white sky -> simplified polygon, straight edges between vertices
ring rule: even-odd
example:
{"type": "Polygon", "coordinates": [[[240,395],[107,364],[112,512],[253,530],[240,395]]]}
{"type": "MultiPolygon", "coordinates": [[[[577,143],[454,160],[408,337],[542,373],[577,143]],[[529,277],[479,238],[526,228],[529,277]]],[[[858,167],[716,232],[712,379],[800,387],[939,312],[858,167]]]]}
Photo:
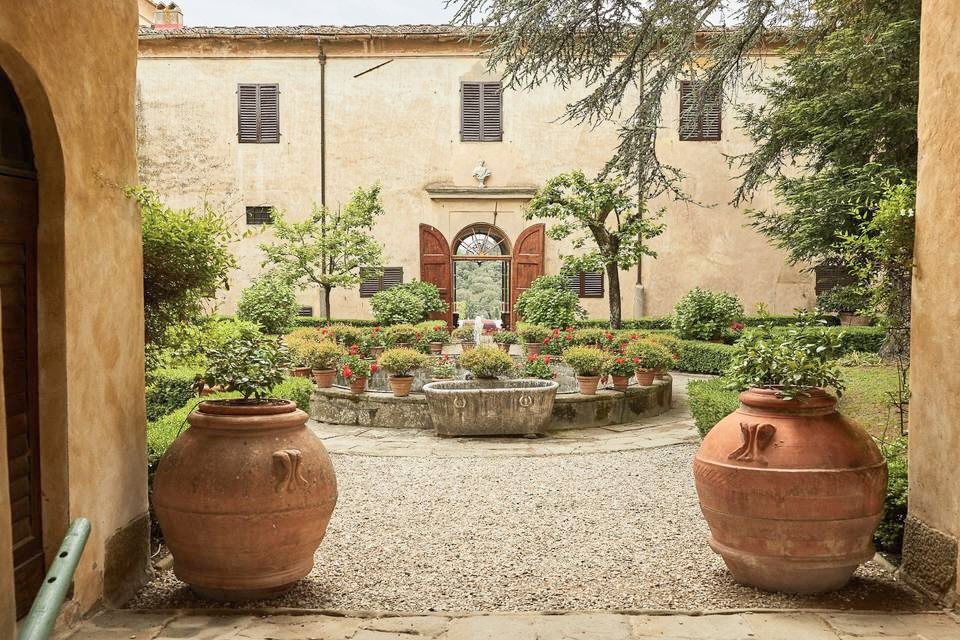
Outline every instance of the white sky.
{"type": "Polygon", "coordinates": [[[411,24],[423,23],[438,24],[448,23],[455,9],[444,9],[444,0],[176,0],[184,14],[184,23],[188,26],[249,26],[411,24]]]}

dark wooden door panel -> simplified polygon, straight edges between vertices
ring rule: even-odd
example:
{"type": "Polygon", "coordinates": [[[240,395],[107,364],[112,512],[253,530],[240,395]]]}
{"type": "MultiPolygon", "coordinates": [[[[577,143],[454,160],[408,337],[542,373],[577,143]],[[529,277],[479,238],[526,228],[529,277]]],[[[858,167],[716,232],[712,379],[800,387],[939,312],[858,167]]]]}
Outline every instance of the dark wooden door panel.
{"type": "MultiPolygon", "coordinates": [[[[511,313],[515,308],[517,299],[522,292],[526,290],[535,279],[544,274],[545,225],[541,223],[529,227],[520,234],[516,241],[513,259],[511,305],[511,313]]],[[[511,319],[514,323],[520,319],[515,312],[511,314],[511,319]]]]}
{"type": "Polygon", "coordinates": [[[420,280],[436,285],[440,291],[441,298],[447,303],[447,312],[431,314],[430,319],[442,320],[449,326],[452,322],[452,301],[453,297],[452,276],[452,265],[449,245],[441,232],[431,225],[420,224],[419,228],[420,246],[420,280]]]}

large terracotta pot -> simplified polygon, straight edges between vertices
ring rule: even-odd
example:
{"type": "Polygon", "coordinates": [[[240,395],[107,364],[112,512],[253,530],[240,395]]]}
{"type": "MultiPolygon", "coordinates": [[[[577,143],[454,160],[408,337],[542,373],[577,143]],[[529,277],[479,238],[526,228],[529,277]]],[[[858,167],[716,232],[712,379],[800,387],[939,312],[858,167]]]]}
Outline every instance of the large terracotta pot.
{"type": "Polygon", "coordinates": [[[314,380],[318,387],[319,388],[331,388],[336,374],[335,369],[321,369],[312,371],[314,380]]]}
{"type": "Polygon", "coordinates": [[[623,376],[613,375],[612,378],[614,388],[617,390],[623,391],[627,389],[629,385],[630,376],[623,376]]]}
{"type": "Polygon", "coordinates": [[[539,343],[526,343],[526,351],[528,355],[533,355],[535,356],[540,354],[542,345],[539,343]]]}
{"type": "Polygon", "coordinates": [[[859,564],[873,557],[872,535],[882,515],[888,468],[878,448],[866,431],[836,412],[836,398],[818,389],[806,400],[785,401],[772,389],[752,389],[740,394],[741,407],[718,423],[704,439],[694,461],[694,472],[701,508],[711,530],[710,545],[724,560],[736,581],[766,590],[796,593],[818,593],[842,588],[859,564]]]}
{"type": "Polygon", "coordinates": [[[641,369],[639,367],[636,371],[636,377],[639,386],[652,386],[657,375],[657,371],[652,369],[641,369]]]}
{"type": "Polygon", "coordinates": [[[430,345],[430,350],[432,354],[441,354],[443,349],[444,343],[435,341],[436,342],[430,342],[429,347],[430,345]]]}
{"type": "Polygon", "coordinates": [[[583,395],[596,395],[600,380],[600,376],[583,376],[577,375],[576,377],[579,387],[579,393],[583,395]]]}
{"type": "Polygon", "coordinates": [[[295,367],[291,369],[290,373],[292,377],[296,377],[309,378],[311,374],[311,369],[308,367],[295,367]]]}
{"type": "Polygon", "coordinates": [[[392,392],[395,397],[405,397],[409,395],[414,379],[414,377],[409,375],[405,376],[390,375],[388,379],[392,392]]]}
{"type": "Polygon", "coordinates": [[[305,425],[308,415],[289,401],[241,404],[237,401],[204,401],[188,418],[190,426],[171,446],[160,461],[154,481],[153,507],[173,558],[174,573],[204,598],[232,601],[267,598],[283,592],[312,570],[315,552],[323,538],[337,499],[336,475],[324,445],[305,425]]]}

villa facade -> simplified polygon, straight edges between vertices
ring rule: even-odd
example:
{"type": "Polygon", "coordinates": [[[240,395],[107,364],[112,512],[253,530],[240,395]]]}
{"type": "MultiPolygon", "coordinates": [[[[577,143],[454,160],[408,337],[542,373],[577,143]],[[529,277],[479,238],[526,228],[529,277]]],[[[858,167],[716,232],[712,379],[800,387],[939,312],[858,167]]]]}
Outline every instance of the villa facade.
{"type": "MultiPolygon", "coordinates": [[[[488,71],[479,42],[467,42],[449,26],[388,27],[194,28],[140,30],[137,100],[140,177],[175,207],[196,206],[204,201],[227,210],[240,229],[248,225],[253,233],[235,245],[240,266],[220,309],[230,314],[240,293],[263,268],[259,245],[270,240],[270,209],[277,208],[296,221],[308,215],[314,203],[342,207],[357,186],[381,182],[385,211],[374,232],[385,248],[385,276],[353,289],[335,289],[330,303],[335,318],[370,318],[370,295],[383,286],[418,279],[436,282],[461,314],[465,295],[457,263],[471,254],[470,244],[481,239],[493,246],[501,285],[500,312],[507,321],[517,295],[540,273],[558,273],[569,244],[545,237],[544,228],[522,216],[531,197],[551,176],[577,169],[596,176],[619,142],[615,125],[592,127],[563,121],[564,107],[585,93],[582,89],[545,86],[522,92],[503,86],[501,77],[488,71]]],[[[814,273],[786,263],[785,255],[749,226],[743,209],[729,205],[737,180],[725,157],[751,149],[730,105],[719,106],[689,131],[680,131],[682,85],[665,96],[659,151],[664,161],[686,172],[685,188],[700,206],[663,197],[650,204],[651,211],[665,206],[666,232],[651,243],[659,255],[620,275],[624,318],[669,313],[678,298],[695,285],[739,294],[749,311],[759,302],[775,313],[814,305],[814,273]]],[[[606,318],[608,287],[603,274],[585,274],[571,281],[591,317],[606,318]]],[[[308,290],[299,295],[304,314],[322,315],[320,291],[308,290]]],[[[773,197],[764,191],[748,206],[771,207],[773,197]]],[[[773,58],[757,53],[757,64],[775,65],[773,58]]],[[[739,100],[757,99],[743,89],[739,100]]]]}

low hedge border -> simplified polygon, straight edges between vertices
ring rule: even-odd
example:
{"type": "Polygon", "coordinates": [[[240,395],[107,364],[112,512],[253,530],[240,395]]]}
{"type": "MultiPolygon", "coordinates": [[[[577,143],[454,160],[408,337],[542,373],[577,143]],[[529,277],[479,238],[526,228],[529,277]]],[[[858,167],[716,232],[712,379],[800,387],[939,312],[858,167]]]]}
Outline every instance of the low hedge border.
{"type": "Polygon", "coordinates": [[[148,421],[153,421],[183,406],[194,396],[193,388],[197,371],[190,368],[173,368],[171,369],[159,369],[151,373],[150,382],[146,388],[145,394],[146,400],[146,416],[148,421]]]}
{"type": "Polygon", "coordinates": [[[676,358],[674,366],[676,370],[686,372],[718,375],[724,372],[729,366],[733,353],[734,347],[726,344],[689,340],[680,341],[679,346],[674,354],[676,358]]]}

